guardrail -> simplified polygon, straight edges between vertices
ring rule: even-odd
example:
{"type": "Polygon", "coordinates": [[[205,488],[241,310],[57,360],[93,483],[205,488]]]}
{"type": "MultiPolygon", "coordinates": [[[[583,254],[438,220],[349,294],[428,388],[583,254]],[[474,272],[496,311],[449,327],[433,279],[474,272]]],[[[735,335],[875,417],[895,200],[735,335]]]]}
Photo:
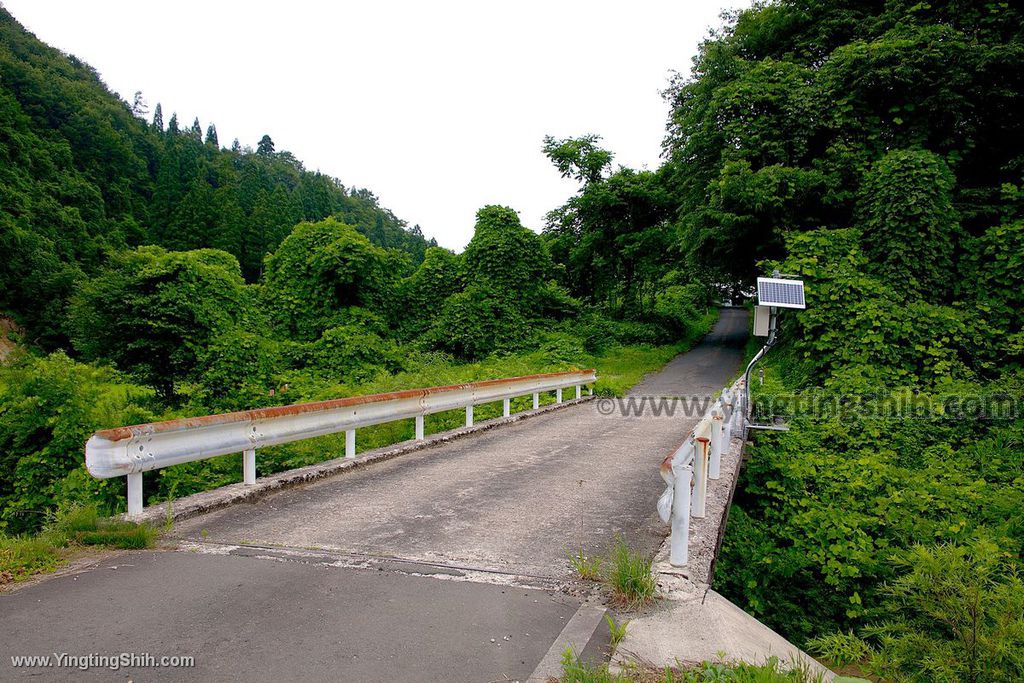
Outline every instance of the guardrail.
{"type": "Polygon", "coordinates": [[[243,481],[247,486],[256,483],[256,449],[346,431],[345,456],[355,456],[356,428],[411,418],[415,419],[415,440],[424,440],[424,417],[430,414],[465,407],[467,427],[473,426],[473,406],[503,400],[503,416],[511,415],[511,398],[533,394],[533,409],[538,409],[540,393],[555,391],[557,404],[562,402],[564,388],[575,388],[575,397],[580,399],[582,387],[596,382],[596,372],[592,369],[476,382],[458,385],[434,387],[174,420],[97,431],[85,444],[86,467],[93,477],[103,479],[126,476],[128,517],[139,515],[143,509],[142,472],[233,453],[243,453],[243,481]]]}
{"type": "Polygon", "coordinates": [[[721,456],[729,450],[733,431],[743,432],[746,427],[744,416],[746,415],[744,380],[739,380],[730,388],[725,389],[681,445],[664,459],[660,466],[660,473],[667,486],[657,505],[662,522],[671,523],[670,564],[684,567],[688,561],[690,517],[701,518],[705,517],[708,480],[719,480],[721,456]]]}

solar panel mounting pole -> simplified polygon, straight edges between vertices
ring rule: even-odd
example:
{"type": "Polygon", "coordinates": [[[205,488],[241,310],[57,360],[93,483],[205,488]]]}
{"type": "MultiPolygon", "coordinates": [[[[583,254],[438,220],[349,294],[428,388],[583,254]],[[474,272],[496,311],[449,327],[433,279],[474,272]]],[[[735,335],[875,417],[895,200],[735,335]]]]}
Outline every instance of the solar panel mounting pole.
{"type": "MultiPolygon", "coordinates": [[[[753,368],[777,341],[778,327],[778,316],[781,308],[805,309],[805,303],[803,282],[795,279],[781,279],[781,274],[776,270],[770,278],[757,278],[757,284],[759,309],[763,315],[763,308],[768,308],[767,340],[765,344],[751,360],[744,371],[742,411],[742,426],[745,432],[748,428],[767,429],[785,429],[771,425],[758,425],[751,422],[750,375],[753,368]]],[[[759,332],[757,323],[758,315],[755,315],[755,335],[761,335],[765,332],[759,332]]]]}

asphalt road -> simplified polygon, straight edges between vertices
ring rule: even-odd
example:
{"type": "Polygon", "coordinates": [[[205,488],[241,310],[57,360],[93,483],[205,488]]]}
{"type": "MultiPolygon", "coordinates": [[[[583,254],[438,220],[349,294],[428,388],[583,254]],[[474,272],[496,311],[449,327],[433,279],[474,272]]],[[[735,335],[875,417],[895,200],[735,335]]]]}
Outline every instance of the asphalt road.
{"type": "MultiPolygon", "coordinates": [[[[50,579],[0,598],[0,679],[76,680],[85,675],[111,680],[505,681],[526,679],[576,610],[567,553],[582,546],[590,553],[602,553],[618,535],[634,547],[653,552],[666,533],[655,515],[655,502],[663,487],[656,466],[688,433],[699,415],[624,416],[621,403],[591,401],[538,416],[188,520],[172,533],[182,550],[129,554],[77,575],[50,579]],[[83,672],[53,667],[14,669],[9,656],[63,654],[127,652],[196,656],[196,668],[83,672]]],[[[637,386],[631,397],[711,394],[738,372],[747,326],[745,311],[726,308],[712,335],[637,386]]]]}
{"type": "Polygon", "coordinates": [[[253,557],[168,551],[134,553],[104,562],[98,568],[73,576],[58,577],[0,598],[0,622],[3,630],[0,680],[269,681],[487,681],[525,680],[575,611],[579,601],[559,593],[463,581],[448,581],[396,572],[338,568],[324,564],[269,560],[253,557]],[[75,655],[127,653],[195,657],[194,668],[80,669],[60,667],[13,668],[11,655],[51,655],[63,653],[75,655]]]}

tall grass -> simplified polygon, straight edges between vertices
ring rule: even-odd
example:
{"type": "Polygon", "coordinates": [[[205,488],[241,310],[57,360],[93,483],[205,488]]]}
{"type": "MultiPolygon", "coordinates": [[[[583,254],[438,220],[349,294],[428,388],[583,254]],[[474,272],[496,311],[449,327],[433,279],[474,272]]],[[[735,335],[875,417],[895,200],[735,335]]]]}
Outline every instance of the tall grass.
{"type": "Polygon", "coordinates": [[[612,599],[616,605],[630,609],[638,609],[653,599],[657,587],[651,570],[652,560],[643,554],[630,549],[622,538],[618,538],[611,552],[606,580],[612,591],[612,599]]]}

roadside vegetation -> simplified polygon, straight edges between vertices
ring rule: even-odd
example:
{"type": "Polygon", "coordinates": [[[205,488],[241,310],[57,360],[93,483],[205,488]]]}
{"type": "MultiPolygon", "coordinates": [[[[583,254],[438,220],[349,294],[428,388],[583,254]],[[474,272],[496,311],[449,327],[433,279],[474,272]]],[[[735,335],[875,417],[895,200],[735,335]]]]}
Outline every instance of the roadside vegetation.
{"type": "Polygon", "coordinates": [[[156,539],[158,531],[150,526],[101,517],[95,504],[60,510],[47,522],[42,532],[34,535],[11,536],[0,532],[0,586],[20,581],[38,573],[55,569],[67,560],[90,547],[113,549],[139,549],[151,547],[156,539]]]}
{"type": "MultiPolygon", "coordinates": [[[[607,556],[597,555],[587,555],[582,548],[567,555],[570,567],[580,579],[603,582],[610,591],[612,603],[617,607],[628,610],[634,610],[642,607],[654,599],[656,590],[656,584],[652,571],[652,558],[629,547],[623,538],[617,537],[607,556]]],[[[614,625],[610,623],[614,635],[615,630],[614,625]]]]}
{"type": "Polygon", "coordinates": [[[558,683],[821,683],[823,677],[809,672],[806,667],[786,665],[775,657],[761,664],[738,662],[705,662],[689,667],[669,667],[662,669],[654,669],[640,665],[630,665],[621,672],[612,674],[608,664],[593,664],[583,662],[568,648],[562,658],[562,674],[558,683]]]}
{"type": "Polygon", "coordinates": [[[1022,15],[1014,5],[981,2],[875,3],[783,1],[737,13],[704,45],[693,72],[674,86],[669,146],[684,198],[684,227],[694,254],[748,279],[778,270],[806,282],[807,309],[782,315],[782,344],[767,356],[764,386],[754,386],[760,418],[785,415],[791,431],[757,434],[738,487],[715,576],[715,588],[787,638],[835,662],[889,681],[1018,681],[1024,679],[1021,560],[1024,544],[1020,511],[1024,502],[1024,337],[1024,205],[1021,201],[1024,136],[1010,111],[1024,106],[1022,15]]]}

